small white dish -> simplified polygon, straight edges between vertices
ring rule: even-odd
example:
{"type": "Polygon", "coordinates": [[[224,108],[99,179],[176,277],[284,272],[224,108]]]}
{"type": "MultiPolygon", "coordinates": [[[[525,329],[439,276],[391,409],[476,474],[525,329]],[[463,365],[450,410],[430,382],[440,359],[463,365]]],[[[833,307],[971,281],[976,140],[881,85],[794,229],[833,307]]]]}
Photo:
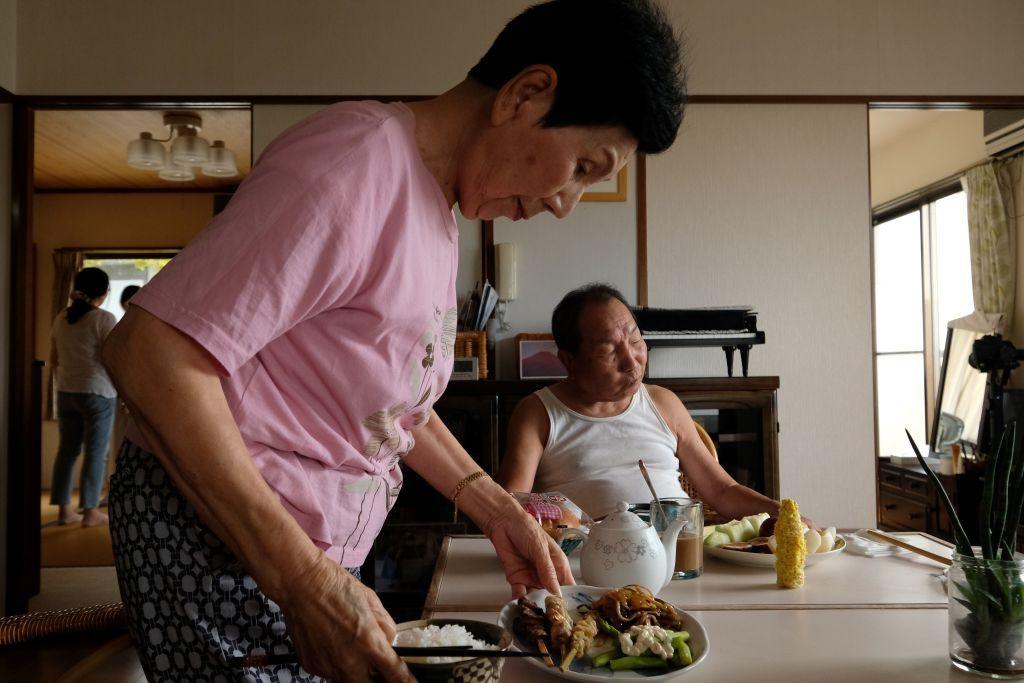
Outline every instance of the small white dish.
{"type": "MultiPolygon", "coordinates": [[[[766,553],[756,553],[706,546],[702,549],[707,555],[728,562],[751,567],[775,570],[775,555],[766,553]]],[[[812,566],[837,556],[845,550],[847,542],[839,537],[833,550],[823,553],[808,554],[804,566],[812,566]]]]}

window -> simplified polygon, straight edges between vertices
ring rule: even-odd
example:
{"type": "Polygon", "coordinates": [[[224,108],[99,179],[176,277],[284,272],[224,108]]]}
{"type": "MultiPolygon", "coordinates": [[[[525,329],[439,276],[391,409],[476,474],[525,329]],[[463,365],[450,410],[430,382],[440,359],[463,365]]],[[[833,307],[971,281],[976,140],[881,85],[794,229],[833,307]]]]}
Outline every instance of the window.
{"type": "Polygon", "coordinates": [[[170,260],[175,254],[171,252],[161,252],[157,253],[87,253],[82,267],[96,267],[105,271],[110,279],[110,293],[100,308],[113,313],[118,320],[125,314],[119,302],[123,290],[130,285],[142,286],[149,282],[170,260]]]}
{"type": "Polygon", "coordinates": [[[903,212],[876,222],[873,228],[874,254],[875,352],[878,429],[878,454],[884,456],[911,453],[904,430],[908,428],[918,444],[927,443],[948,323],[974,311],[967,218],[966,195],[963,191],[951,191],[908,208],[903,212]]]}

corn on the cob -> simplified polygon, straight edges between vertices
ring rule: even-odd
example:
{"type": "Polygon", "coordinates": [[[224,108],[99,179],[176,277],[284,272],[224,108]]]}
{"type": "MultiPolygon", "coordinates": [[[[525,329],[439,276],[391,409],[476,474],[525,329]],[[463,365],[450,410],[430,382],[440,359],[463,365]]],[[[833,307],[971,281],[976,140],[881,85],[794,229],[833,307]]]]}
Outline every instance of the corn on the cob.
{"type": "Polygon", "coordinates": [[[775,555],[775,561],[778,585],[787,588],[795,588],[804,585],[804,568],[807,550],[798,506],[793,499],[782,499],[774,532],[777,544],[775,555]]]}

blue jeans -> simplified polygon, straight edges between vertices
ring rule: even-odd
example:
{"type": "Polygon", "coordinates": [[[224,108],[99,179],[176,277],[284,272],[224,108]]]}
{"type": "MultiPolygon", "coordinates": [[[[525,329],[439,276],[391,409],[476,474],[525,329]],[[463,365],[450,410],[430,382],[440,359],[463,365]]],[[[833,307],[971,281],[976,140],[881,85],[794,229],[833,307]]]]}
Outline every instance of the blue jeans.
{"type": "Polygon", "coordinates": [[[82,470],[80,496],[81,508],[90,509],[98,506],[104,478],[105,464],[115,409],[116,399],[89,393],[58,392],[58,405],[59,445],[53,472],[50,503],[56,505],[70,505],[74,465],[84,443],[85,457],[82,470]]]}

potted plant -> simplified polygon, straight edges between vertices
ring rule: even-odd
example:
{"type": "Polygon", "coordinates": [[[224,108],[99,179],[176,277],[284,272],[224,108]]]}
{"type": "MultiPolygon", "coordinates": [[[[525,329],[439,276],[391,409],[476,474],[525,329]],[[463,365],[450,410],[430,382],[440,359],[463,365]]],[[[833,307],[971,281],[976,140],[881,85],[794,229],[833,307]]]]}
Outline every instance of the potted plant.
{"type": "Polygon", "coordinates": [[[1024,454],[1021,442],[1024,433],[1015,422],[1005,427],[994,455],[986,462],[980,511],[978,555],[939,480],[925,462],[912,437],[907,433],[918,459],[935,486],[951,520],[954,535],[955,551],[949,577],[949,649],[952,663],[959,668],[994,678],[1024,678],[1024,561],[1015,554],[1017,532],[1024,503],[1024,454]]]}

